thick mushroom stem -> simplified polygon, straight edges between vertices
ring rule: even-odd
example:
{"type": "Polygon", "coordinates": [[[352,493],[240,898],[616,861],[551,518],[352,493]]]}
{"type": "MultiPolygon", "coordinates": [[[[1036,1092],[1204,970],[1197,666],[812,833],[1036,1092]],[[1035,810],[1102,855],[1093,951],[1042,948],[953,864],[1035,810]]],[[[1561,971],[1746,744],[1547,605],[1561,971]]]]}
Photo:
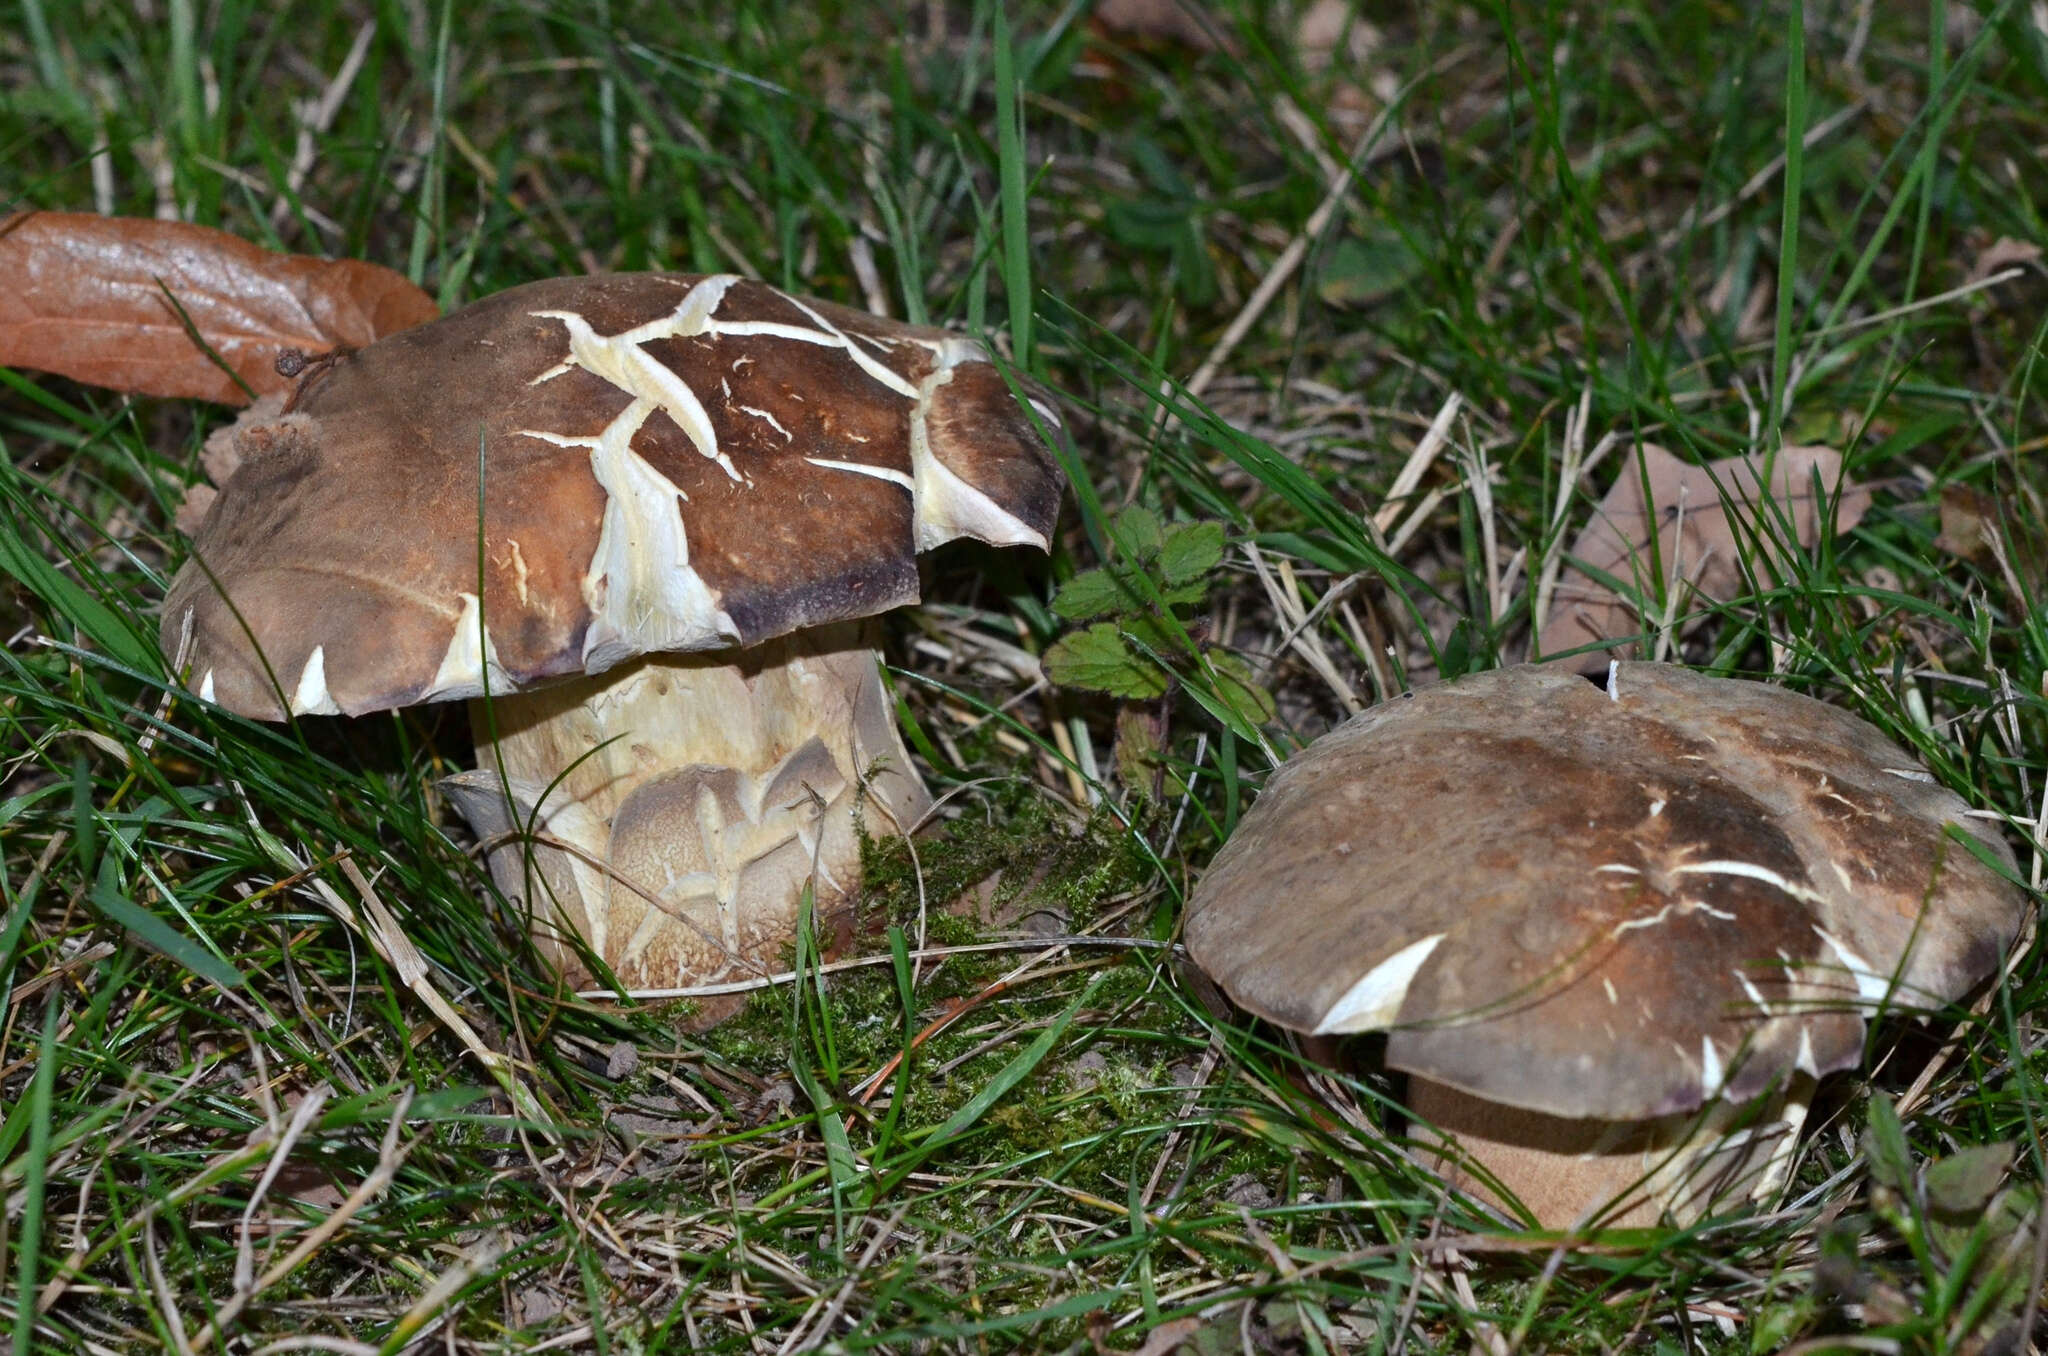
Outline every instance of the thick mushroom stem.
{"type": "Polygon", "coordinates": [[[1415,1137],[1430,1148],[1425,1161],[1447,1181],[1481,1199],[1505,1205],[1501,1197],[1469,1169],[1476,1164],[1515,1197],[1543,1229],[1648,1227],[1667,1213],[1682,1225],[1769,1195],[1780,1187],[1813,1085],[1812,1078],[1795,1073],[1792,1086],[1740,1105],[1717,1099],[1696,1110],[1643,1121],[1608,1121],[1560,1117],[1502,1105],[1425,1078],[1410,1077],[1407,1104],[1417,1118],[1415,1137]]]}
{"type": "Polygon", "coordinates": [[[678,987],[768,970],[794,934],[802,891],[810,882],[821,919],[850,901],[860,881],[859,815],[876,838],[909,830],[930,802],[909,760],[881,684],[871,624],[845,623],[813,629],[740,651],[646,657],[589,678],[471,703],[480,767],[443,783],[482,842],[499,889],[528,908],[541,945],[575,981],[588,976],[567,933],[578,934],[630,989],[678,987]]]}

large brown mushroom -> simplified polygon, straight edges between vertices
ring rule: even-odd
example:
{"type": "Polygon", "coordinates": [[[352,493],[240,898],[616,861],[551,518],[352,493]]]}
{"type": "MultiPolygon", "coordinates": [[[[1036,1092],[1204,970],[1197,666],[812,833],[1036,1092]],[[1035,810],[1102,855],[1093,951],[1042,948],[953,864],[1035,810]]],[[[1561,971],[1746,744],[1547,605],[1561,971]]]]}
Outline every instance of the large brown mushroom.
{"type": "MultiPolygon", "coordinates": [[[[529,901],[563,964],[581,973],[562,930],[579,934],[628,986],[678,986],[760,966],[791,938],[802,887],[813,881],[821,912],[848,898],[860,879],[857,806],[878,836],[909,829],[930,802],[902,744],[878,670],[873,615],[919,598],[917,553],[956,537],[1045,548],[1064,484],[1054,456],[980,345],[947,331],[901,324],[726,276],[643,274],[556,279],[518,287],[306,371],[283,411],[249,415],[233,436],[236,467],[205,516],[163,609],[163,642],[199,695],[250,717],[373,712],[427,701],[470,699],[479,767],[448,782],[507,896],[529,901]]],[[[1059,427],[1051,404],[1032,398],[1040,423],[1059,427]]]]}
{"type": "Polygon", "coordinates": [[[1815,1079],[1860,1062],[1868,1018],[1884,1007],[1928,1008],[1958,997],[1991,973],[2023,924],[2025,898],[1977,855],[2011,865],[2003,840],[1873,726],[1827,704],[1763,683],[1718,679],[1662,664],[1617,663],[1604,687],[1550,667],[1523,667],[1475,675],[1372,708],[1317,742],[1278,771],[1193,893],[1185,926],[1189,953],[1241,1006],[1286,1028],[1321,1035],[1386,1030],[1385,1063],[1408,1074],[1409,1104],[1422,1122],[1455,1138],[1439,1159],[1466,1186],[1462,1164],[1479,1163],[1548,1227],[1652,1223],[1664,1210],[1685,1221],[1767,1191],[1777,1182],[1815,1079]]]}

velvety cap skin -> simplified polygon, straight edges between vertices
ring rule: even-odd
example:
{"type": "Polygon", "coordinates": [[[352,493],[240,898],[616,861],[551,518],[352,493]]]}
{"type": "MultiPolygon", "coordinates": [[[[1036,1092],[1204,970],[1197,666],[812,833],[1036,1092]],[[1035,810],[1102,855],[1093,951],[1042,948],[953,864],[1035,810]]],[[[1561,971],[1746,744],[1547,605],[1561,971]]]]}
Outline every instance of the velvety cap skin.
{"type": "Polygon", "coordinates": [[[977,344],[947,331],[901,324],[723,275],[630,274],[556,279],[520,286],[307,371],[282,414],[254,415],[235,433],[239,464],[208,512],[162,612],[163,645],[202,695],[249,716],[362,712],[528,687],[565,675],[599,672],[637,654],[748,646],[811,625],[864,616],[917,600],[916,553],[955,537],[1045,547],[1064,480],[1034,421],[1059,429],[1050,401],[1020,402],[977,344]]]}
{"type": "Polygon", "coordinates": [[[1815,1076],[1858,1063],[1867,1016],[1883,1004],[1923,1008],[1956,997],[1991,973],[2023,923],[2025,899],[1952,834],[2010,866],[2013,856],[1998,835],[1873,726],[1833,706],[1762,683],[1710,678],[1671,665],[1618,663],[1605,684],[1535,665],[1479,674],[1383,704],[1344,724],[1279,769],[1192,895],[1184,934],[1191,956],[1242,1006],[1285,1027],[1319,1034],[1388,1029],[1388,1064],[1492,1101],[1560,1117],[1639,1120],[1690,1110],[1716,1094],[1746,1100],[1796,1069],[1815,1076]]]}

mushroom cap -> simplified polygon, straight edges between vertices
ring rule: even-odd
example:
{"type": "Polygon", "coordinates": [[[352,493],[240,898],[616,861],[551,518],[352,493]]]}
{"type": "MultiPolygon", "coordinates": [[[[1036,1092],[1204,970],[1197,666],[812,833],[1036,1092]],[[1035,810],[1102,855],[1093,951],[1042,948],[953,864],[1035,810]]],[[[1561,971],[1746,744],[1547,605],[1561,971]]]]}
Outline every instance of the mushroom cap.
{"type": "Polygon", "coordinates": [[[2023,924],[2025,899],[1952,833],[2010,867],[2007,845],[1872,725],[1822,702],[1762,683],[1714,678],[1658,663],[1619,663],[1603,688],[1571,673],[1532,665],[1478,674],[1377,706],[1341,726],[1279,769],[1193,893],[1184,932],[1190,955],[1244,1008],[1286,1027],[1318,1034],[1386,1029],[1388,1064],[1501,1104],[1564,1117],[1635,1121],[1690,1110],[1719,1095],[1743,1101],[1797,1070],[1816,1076],[1859,1062],[1866,1015],[1882,1003],[1921,1007],[1955,998],[1991,972],[2023,924]]]}
{"type": "MultiPolygon", "coordinates": [[[[516,287],[308,370],[282,414],[255,415],[236,431],[239,464],[208,512],[163,608],[163,643],[202,695],[249,716],[364,712],[527,687],[605,668],[642,653],[748,646],[807,626],[870,615],[919,598],[915,554],[957,536],[1045,547],[1064,483],[1055,457],[983,348],[969,339],[787,294],[727,275],[622,274],[555,279],[516,287]]],[[[1046,427],[1060,426],[1049,401],[1030,399],[1046,427]]]]}

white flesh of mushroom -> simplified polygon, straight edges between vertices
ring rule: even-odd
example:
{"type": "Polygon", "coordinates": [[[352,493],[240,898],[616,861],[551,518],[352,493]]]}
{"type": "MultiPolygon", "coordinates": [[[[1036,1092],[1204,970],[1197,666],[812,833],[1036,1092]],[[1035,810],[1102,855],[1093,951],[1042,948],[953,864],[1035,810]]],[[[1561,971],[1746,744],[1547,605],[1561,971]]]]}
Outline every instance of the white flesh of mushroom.
{"type": "MultiPolygon", "coordinates": [[[[809,882],[821,917],[831,914],[860,876],[858,815],[872,837],[887,839],[913,827],[930,802],[898,735],[867,626],[843,622],[742,651],[641,658],[603,675],[471,703],[481,767],[444,784],[482,839],[501,890],[559,929],[579,934],[631,989],[665,989],[769,968],[795,929],[798,899],[809,882]]],[[[564,968],[582,970],[566,939],[553,948],[564,968]]]]}

